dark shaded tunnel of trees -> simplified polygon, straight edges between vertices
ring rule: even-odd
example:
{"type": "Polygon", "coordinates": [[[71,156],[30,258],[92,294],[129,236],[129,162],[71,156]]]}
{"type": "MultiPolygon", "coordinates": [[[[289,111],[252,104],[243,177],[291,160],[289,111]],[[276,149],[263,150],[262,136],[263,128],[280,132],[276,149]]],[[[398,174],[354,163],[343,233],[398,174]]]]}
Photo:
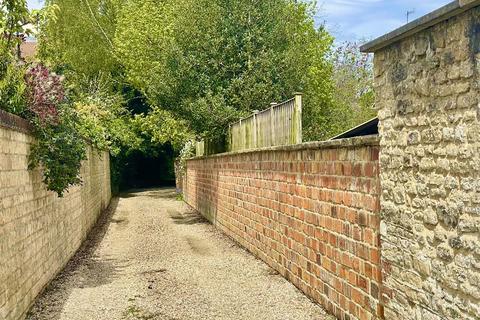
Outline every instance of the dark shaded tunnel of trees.
{"type": "MultiPolygon", "coordinates": [[[[111,157],[112,189],[113,193],[120,193],[135,189],[145,189],[161,187],[171,187],[175,186],[175,180],[174,163],[178,154],[170,143],[163,144],[153,143],[150,136],[142,134],[143,142],[140,148],[123,148],[120,154],[111,157]]],[[[128,99],[127,108],[132,115],[141,114],[146,115],[150,110],[150,106],[146,99],[137,91],[127,87],[123,93],[128,99]]]]}
{"type": "Polygon", "coordinates": [[[150,188],[175,186],[174,160],[175,156],[174,150],[170,144],[165,144],[148,153],[137,150],[112,158],[112,183],[113,191],[117,193],[135,189],[145,189],[150,188]]]}

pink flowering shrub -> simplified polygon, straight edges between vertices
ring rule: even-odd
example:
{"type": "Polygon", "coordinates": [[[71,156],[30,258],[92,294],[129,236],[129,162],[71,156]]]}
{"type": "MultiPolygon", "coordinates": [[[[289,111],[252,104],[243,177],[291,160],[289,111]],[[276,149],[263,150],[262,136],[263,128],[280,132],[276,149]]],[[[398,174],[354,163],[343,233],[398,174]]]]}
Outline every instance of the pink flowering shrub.
{"type": "Polygon", "coordinates": [[[51,72],[48,68],[41,64],[37,64],[27,70],[25,77],[27,88],[27,98],[28,110],[34,114],[42,124],[58,124],[59,120],[59,106],[66,101],[65,90],[63,84],[62,77],[51,72]]]}
{"type": "Polygon", "coordinates": [[[85,142],[77,127],[79,120],[77,115],[71,104],[67,101],[63,82],[63,78],[53,73],[43,65],[39,64],[33,66],[26,71],[25,77],[27,109],[29,113],[29,119],[34,128],[33,133],[36,139],[32,146],[31,153],[29,157],[29,165],[31,169],[41,167],[43,172],[43,180],[49,190],[57,193],[61,198],[70,187],[81,183],[80,172],[81,162],[86,159],[86,147],[85,142]]]}

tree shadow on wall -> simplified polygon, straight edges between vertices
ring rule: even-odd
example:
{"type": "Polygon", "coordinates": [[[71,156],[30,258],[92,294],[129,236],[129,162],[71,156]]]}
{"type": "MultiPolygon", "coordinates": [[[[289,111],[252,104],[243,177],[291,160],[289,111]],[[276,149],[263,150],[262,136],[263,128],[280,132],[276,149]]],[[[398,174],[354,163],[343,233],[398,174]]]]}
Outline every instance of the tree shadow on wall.
{"type": "Polygon", "coordinates": [[[29,320],[57,320],[61,318],[61,313],[71,294],[74,289],[91,288],[108,284],[112,282],[116,279],[119,272],[127,266],[124,262],[113,259],[101,259],[97,257],[95,253],[99,247],[107,232],[111,223],[118,223],[119,221],[112,219],[118,205],[119,199],[114,197],[109,206],[100,217],[96,224],[92,229],[80,248],[59,274],[51,282],[37,298],[34,304],[28,313],[26,319],[29,320]]]}

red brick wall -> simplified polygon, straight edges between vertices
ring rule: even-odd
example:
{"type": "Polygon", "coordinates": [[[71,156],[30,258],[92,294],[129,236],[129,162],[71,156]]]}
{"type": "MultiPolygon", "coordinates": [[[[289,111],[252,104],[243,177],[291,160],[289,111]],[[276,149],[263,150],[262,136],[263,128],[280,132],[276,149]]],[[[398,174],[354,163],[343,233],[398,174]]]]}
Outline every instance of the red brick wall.
{"type": "Polygon", "coordinates": [[[188,160],[184,194],[187,203],[198,210],[220,229],[265,262],[309,296],[320,303],[339,319],[376,319],[382,317],[383,310],[379,302],[379,290],[381,282],[379,231],[379,211],[378,140],[372,136],[332,142],[315,143],[250,152],[220,155],[188,160]]]}

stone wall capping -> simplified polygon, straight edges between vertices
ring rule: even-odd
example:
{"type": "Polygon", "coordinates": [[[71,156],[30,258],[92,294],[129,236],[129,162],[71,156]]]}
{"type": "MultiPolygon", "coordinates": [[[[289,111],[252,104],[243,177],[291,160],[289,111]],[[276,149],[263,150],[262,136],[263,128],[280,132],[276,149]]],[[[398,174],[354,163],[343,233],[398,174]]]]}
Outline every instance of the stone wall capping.
{"type": "Polygon", "coordinates": [[[32,127],[30,123],[26,120],[20,117],[0,109],[0,127],[4,127],[5,128],[14,130],[25,133],[29,133],[32,131],[32,127]]]}
{"type": "Polygon", "coordinates": [[[210,158],[225,157],[234,155],[245,154],[269,151],[288,151],[311,150],[329,149],[344,148],[353,148],[367,146],[379,146],[379,139],[378,135],[370,135],[366,136],[344,139],[323,141],[309,142],[295,145],[271,147],[256,149],[246,150],[238,152],[229,152],[225,153],[206,156],[194,157],[187,160],[209,159],[210,158]]]}
{"type": "Polygon", "coordinates": [[[380,37],[365,44],[360,48],[362,52],[372,53],[421,31],[439,23],[450,18],[458,15],[476,6],[480,6],[480,0],[456,0],[432,12],[409,23],[395,30],[380,37]]]}

